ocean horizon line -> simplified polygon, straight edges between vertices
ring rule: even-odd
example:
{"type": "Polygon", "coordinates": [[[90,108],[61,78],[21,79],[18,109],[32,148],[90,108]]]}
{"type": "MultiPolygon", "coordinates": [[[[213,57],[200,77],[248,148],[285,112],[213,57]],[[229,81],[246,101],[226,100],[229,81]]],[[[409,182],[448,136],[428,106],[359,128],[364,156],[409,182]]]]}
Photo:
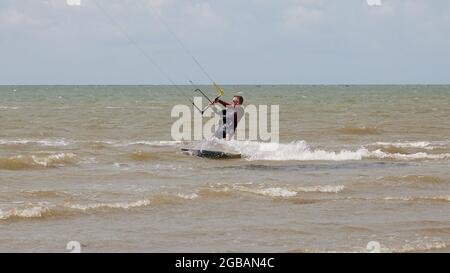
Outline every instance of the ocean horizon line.
{"type": "MultiPolygon", "coordinates": [[[[348,87],[361,86],[450,86],[450,83],[406,83],[408,84],[394,83],[372,84],[373,83],[361,84],[338,84],[340,83],[332,84],[306,84],[276,83],[272,84],[268,83],[260,83],[262,84],[254,83],[236,83],[232,84],[219,84],[222,86],[344,86],[348,87]]],[[[177,85],[169,84],[0,84],[0,87],[18,87],[22,86],[26,87],[33,86],[49,86],[53,87],[58,86],[81,86],[85,87],[96,86],[192,86],[189,84],[175,84],[177,85]]],[[[197,86],[209,86],[213,83],[201,83],[199,84],[194,84],[197,86]]]]}

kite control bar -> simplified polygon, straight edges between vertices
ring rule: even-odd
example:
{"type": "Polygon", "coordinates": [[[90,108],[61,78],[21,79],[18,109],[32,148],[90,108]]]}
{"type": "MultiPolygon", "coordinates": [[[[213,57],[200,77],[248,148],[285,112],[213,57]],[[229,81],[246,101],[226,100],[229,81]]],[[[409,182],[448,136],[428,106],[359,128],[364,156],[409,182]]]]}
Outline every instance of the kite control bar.
{"type": "Polygon", "coordinates": [[[201,111],[196,105],[196,107],[200,112],[203,115],[206,110],[212,105],[214,104],[214,101],[221,97],[221,95],[217,96],[214,100],[211,100],[201,89],[197,88],[196,90],[195,88],[195,92],[197,92],[201,93],[203,97],[204,97],[208,100],[210,104],[203,109],[201,111]]]}

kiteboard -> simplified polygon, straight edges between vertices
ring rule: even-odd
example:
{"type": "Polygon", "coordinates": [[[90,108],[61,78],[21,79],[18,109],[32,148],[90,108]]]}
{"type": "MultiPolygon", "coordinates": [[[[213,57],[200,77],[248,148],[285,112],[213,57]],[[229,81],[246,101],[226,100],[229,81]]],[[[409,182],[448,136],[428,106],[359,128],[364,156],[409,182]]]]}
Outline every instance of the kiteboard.
{"type": "Polygon", "coordinates": [[[196,156],[204,158],[217,159],[231,159],[242,158],[241,154],[224,152],[222,151],[216,151],[197,149],[190,149],[184,148],[180,150],[182,151],[182,153],[187,155],[196,156]]]}

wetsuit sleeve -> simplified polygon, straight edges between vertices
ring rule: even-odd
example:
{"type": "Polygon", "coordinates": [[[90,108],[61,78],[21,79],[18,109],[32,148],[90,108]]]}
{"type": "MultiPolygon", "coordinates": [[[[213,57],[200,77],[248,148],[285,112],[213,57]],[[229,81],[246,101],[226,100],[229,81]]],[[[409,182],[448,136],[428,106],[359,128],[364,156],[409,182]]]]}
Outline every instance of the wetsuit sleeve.
{"type": "Polygon", "coordinates": [[[217,102],[218,102],[224,106],[225,107],[231,104],[229,103],[219,99],[217,102]]]}

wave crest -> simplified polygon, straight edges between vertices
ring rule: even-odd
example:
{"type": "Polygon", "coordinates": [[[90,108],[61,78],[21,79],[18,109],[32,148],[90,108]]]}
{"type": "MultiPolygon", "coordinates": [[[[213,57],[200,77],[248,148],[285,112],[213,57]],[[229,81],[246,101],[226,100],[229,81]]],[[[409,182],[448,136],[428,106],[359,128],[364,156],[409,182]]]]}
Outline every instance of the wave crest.
{"type": "Polygon", "coordinates": [[[250,141],[229,141],[220,143],[228,150],[242,154],[244,159],[251,161],[265,160],[276,161],[357,161],[365,159],[381,159],[404,160],[409,161],[413,160],[430,159],[436,160],[441,159],[450,159],[450,153],[427,153],[423,152],[409,153],[392,153],[384,151],[380,149],[373,150],[363,146],[355,150],[343,149],[339,151],[329,151],[322,149],[313,149],[304,141],[294,141],[290,143],[270,143],[250,141]]]}
{"type": "Polygon", "coordinates": [[[30,205],[30,206],[18,208],[3,209],[0,209],[0,220],[5,220],[17,218],[42,218],[42,217],[50,215],[50,208],[47,207],[42,205],[30,205]]]}
{"type": "Polygon", "coordinates": [[[268,143],[245,141],[231,141],[224,144],[231,148],[231,149],[239,151],[247,160],[272,160],[276,161],[287,160],[312,161],[333,161],[356,160],[360,160],[370,152],[366,148],[362,148],[355,151],[343,150],[337,152],[331,151],[327,151],[320,149],[313,150],[305,141],[295,141],[287,144],[275,143],[268,143]]]}
{"type": "Polygon", "coordinates": [[[14,156],[6,158],[0,158],[0,169],[9,170],[22,170],[31,169],[39,167],[60,167],[68,165],[75,163],[76,154],[71,153],[56,153],[58,154],[34,155],[22,155],[14,156]]]}
{"type": "Polygon", "coordinates": [[[450,195],[444,195],[440,196],[413,196],[393,197],[385,197],[384,200],[391,201],[431,201],[446,202],[450,202],[450,195]]]}
{"type": "Polygon", "coordinates": [[[262,196],[271,197],[280,197],[285,198],[294,197],[302,193],[338,193],[344,190],[344,185],[329,185],[307,186],[277,186],[259,185],[255,185],[251,184],[243,184],[223,185],[219,184],[211,186],[207,192],[209,195],[211,192],[217,194],[219,192],[228,194],[232,192],[239,193],[248,193],[262,196]]]}
{"type": "Polygon", "coordinates": [[[76,210],[80,210],[84,211],[100,209],[128,209],[132,208],[145,207],[150,205],[150,200],[137,200],[139,201],[129,202],[124,202],[106,203],[102,203],[80,204],[66,204],[65,207],[68,208],[76,210]]]}

